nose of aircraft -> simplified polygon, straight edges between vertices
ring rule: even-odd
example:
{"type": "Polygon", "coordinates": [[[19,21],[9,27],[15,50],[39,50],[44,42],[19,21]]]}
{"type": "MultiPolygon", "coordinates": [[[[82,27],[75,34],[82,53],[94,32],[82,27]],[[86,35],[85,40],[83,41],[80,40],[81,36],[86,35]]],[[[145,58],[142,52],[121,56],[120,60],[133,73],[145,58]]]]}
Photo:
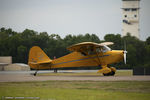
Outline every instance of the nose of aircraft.
{"type": "Polygon", "coordinates": [[[119,50],[118,53],[120,57],[120,60],[124,59],[124,63],[126,64],[126,57],[127,51],[126,50],[122,51],[124,50],[119,50]]]}
{"type": "Polygon", "coordinates": [[[113,60],[115,62],[119,62],[123,60],[124,60],[125,65],[126,63],[126,57],[127,51],[125,50],[112,50],[113,60]]]}
{"type": "Polygon", "coordinates": [[[114,58],[112,59],[115,59],[116,62],[122,61],[124,58],[124,61],[126,61],[125,58],[126,60],[126,55],[125,51],[121,50],[113,50],[114,54],[114,58]]]}

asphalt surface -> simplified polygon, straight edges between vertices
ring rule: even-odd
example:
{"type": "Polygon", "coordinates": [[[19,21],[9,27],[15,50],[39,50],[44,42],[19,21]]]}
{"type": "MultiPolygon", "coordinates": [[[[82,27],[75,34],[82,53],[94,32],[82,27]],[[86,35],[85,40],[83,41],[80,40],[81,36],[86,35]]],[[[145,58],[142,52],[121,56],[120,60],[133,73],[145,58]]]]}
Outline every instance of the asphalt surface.
{"type": "MultiPolygon", "coordinates": [[[[87,80],[92,81],[150,81],[150,76],[107,76],[91,75],[76,75],[78,76],[73,75],[69,75],[65,76],[66,75],[59,76],[55,75],[45,76],[35,76],[31,75],[36,71],[0,71],[0,82],[18,82],[35,81],[44,81],[55,80],[72,81],[89,81],[87,80]]],[[[62,72],[61,70],[57,72],[67,73],[71,73],[88,72],[97,72],[97,70],[73,70],[75,71],[71,70],[63,71],[62,72]]],[[[49,72],[53,73],[53,71],[40,71],[37,73],[45,73],[49,72]]]]}

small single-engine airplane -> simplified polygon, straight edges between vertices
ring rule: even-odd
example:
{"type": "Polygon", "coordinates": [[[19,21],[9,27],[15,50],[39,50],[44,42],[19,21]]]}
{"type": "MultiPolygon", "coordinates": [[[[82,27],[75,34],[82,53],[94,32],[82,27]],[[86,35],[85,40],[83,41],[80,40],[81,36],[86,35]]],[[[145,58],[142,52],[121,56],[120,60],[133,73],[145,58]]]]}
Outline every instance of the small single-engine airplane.
{"type": "Polygon", "coordinates": [[[125,64],[126,62],[126,55],[127,51],[125,50],[112,50],[107,46],[113,44],[113,42],[106,42],[98,44],[99,43],[89,42],[83,42],[71,46],[67,48],[69,50],[74,52],[59,58],[52,60],[44,53],[40,47],[36,46],[34,46],[30,49],[28,63],[31,68],[37,70],[34,75],[36,75],[38,70],[43,69],[52,69],[74,67],[84,67],[97,66],[101,66],[101,68],[98,72],[98,73],[102,73],[105,76],[112,76],[115,74],[116,70],[114,67],[108,67],[109,64],[116,63],[121,61],[124,59],[125,64]]]}

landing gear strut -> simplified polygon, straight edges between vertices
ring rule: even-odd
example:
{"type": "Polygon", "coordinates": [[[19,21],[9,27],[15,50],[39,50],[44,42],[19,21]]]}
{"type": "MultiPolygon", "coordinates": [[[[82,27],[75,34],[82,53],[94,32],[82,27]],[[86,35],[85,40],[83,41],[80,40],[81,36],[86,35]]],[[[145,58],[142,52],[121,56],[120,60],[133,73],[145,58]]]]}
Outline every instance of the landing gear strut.
{"type": "Polygon", "coordinates": [[[57,69],[54,69],[54,73],[57,73],[57,69]]]}
{"type": "Polygon", "coordinates": [[[107,73],[103,73],[104,76],[114,76],[116,71],[116,68],[112,67],[108,67],[111,69],[111,72],[107,73]]]}

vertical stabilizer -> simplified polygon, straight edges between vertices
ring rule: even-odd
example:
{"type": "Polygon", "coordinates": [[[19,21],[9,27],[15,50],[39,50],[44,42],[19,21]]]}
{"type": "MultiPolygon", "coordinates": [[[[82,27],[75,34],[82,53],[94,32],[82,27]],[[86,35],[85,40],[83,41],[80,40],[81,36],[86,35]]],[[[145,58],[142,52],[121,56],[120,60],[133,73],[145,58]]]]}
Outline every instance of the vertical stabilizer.
{"type": "Polygon", "coordinates": [[[28,63],[30,67],[34,69],[38,69],[39,64],[51,63],[52,60],[50,59],[40,47],[36,46],[35,46],[30,49],[28,63]]]}

